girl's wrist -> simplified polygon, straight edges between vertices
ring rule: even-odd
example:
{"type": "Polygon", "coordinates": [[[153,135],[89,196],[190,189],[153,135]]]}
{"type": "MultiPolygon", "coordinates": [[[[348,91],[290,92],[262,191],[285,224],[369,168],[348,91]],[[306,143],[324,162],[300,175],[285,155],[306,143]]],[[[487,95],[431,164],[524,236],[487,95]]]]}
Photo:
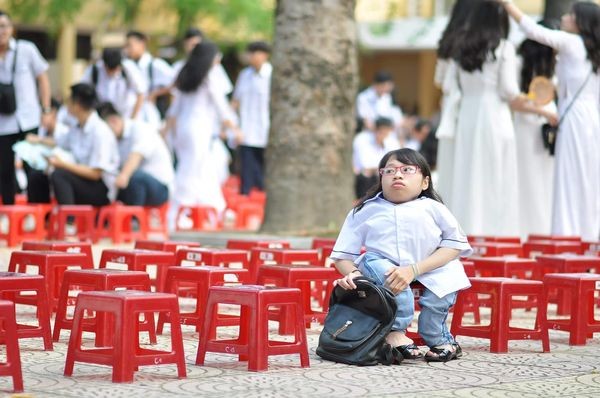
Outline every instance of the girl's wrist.
{"type": "Polygon", "coordinates": [[[420,272],[419,268],[418,263],[413,263],[415,264],[411,264],[410,266],[413,273],[413,281],[417,279],[417,278],[420,274],[420,272]]]}

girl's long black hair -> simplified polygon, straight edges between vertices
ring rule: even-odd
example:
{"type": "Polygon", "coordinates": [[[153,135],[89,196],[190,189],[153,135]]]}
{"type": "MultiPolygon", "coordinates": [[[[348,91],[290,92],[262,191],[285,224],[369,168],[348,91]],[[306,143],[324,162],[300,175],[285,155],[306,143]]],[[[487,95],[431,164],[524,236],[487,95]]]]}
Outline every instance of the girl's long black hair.
{"type": "MultiPolygon", "coordinates": [[[[517,52],[523,59],[521,71],[520,87],[522,92],[527,93],[532,79],[537,76],[543,76],[549,78],[553,78],[555,71],[556,58],[554,49],[530,39],[526,39],[521,44],[517,52]]],[[[555,27],[541,21],[540,24],[549,28],[557,28],[555,27]]]]}
{"type": "MultiPolygon", "coordinates": [[[[397,150],[391,151],[383,156],[379,163],[379,169],[384,168],[388,161],[392,158],[406,165],[414,165],[418,166],[424,178],[429,177],[429,184],[427,189],[421,192],[420,197],[427,197],[442,203],[444,203],[438,193],[434,190],[433,185],[430,167],[425,158],[417,151],[407,148],[403,148],[397,150]]],[[[361,198],[354,208],[354,213],[360,211],[363,207],[366,201],[374,197],[382,192],[381,175],[379,175],[378,183],[368,190],[365,196],[361,198]]]]}
{"type": "Polygon", "coordinates": [[[483,0],[457,0],[452,9],[448,23],[438,43],[437,57],[441,59],[451,59],[453,52],[453,47],[457,39],[457,35],[465,26],[468,22],[469,16],[475,3],[483,0]]]}
{"type": "Polygon", "coordinates": [[[193,92],[202,84],[214,62],[215,58],[218,53],[218,48],[212,41],[204,40],[197,45],[196,45],[190,54],[188,59],[178,75],[176,82],[176,87],[183,92],[193,92]]]}
{"type": "Polygon", "coordinates": [[[508,15],[503,6],[499,3],[491,1],[479,1],[473,6],[473,10],[470,15],[469,20],[464,29],[457,33],[456,42],[453,48],[453,57],[464,70],[468,72],[472,72],[478,70],[482,70],[483,64],[490,59],[496,60],[495,51],[499,45],[501,40],[508,38],[509,26],[509,20],[508,15]]]}
{"type": "Polygon", "coordinates": [[[596,3],[585,1],[581,1],[573,4],[572,11],[575,16],[575,22],[578,28],[580,36],[582,37],[587,53],[587,58],[591,61],[594,73],[597,73],[600,66],[600,6],[596,3]]]}

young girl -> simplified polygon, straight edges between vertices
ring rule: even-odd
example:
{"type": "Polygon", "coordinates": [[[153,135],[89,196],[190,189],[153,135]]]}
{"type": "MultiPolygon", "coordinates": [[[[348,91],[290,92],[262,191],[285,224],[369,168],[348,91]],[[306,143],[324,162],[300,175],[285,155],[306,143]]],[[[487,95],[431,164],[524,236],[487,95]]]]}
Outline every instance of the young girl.
{"type": "Polygon", "coordinates": [[[409,284],[417,278],[426,288],[419,301],[421,312],[418,321],[418,331],[430,348],[425,357],[426,361],[444,362],[460,357],[463,353],[447,328],[446,321],[449,309],[455,302],[458,290],[467,288],[471,285],[457,256],[470,256],[472,250],[457,221],[443,204],[432,186],[430,169],[424,158],[416,151],[405,148],[387,153],[379,163],[379,182],[348,215],[336,242],[331,256],[335,261],[336,268],[345,276],[336,282],[344,289],[356,289],[353,279],[363,275],[388,288],[395,294],[398,308],[394,325],[386,341],[406,359],[418,359],[423,357],[417,346],[404,333],[414,317],[414,299],[409,284]],[[366,247],[366,252],[361,256],[361,247],[366,247]]]}

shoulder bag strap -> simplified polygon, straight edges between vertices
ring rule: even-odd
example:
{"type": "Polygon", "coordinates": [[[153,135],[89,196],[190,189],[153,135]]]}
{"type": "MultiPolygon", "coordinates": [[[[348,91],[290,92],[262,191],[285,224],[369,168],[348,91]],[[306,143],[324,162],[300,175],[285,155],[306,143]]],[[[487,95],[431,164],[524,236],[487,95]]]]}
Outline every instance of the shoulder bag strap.
{"type": "Polygon", "coordinates": [[[11,83],[12,84],[14,83],[16,72],[17,59],[18,47],[18,41],[19,40],[15,41],[15,52],[13,60],[12,74],[11,83]]]}
{"type": "Polygon", "coordinates": [[[592,69],[581,86],[579,88],[575,95],[565,110],[563,114],[559,120],[557,126],[560,126],[561,122],[565,119],[564,118],[569,111],[581,92],[589,80],[593,72],[593,69],[592,69]]]}

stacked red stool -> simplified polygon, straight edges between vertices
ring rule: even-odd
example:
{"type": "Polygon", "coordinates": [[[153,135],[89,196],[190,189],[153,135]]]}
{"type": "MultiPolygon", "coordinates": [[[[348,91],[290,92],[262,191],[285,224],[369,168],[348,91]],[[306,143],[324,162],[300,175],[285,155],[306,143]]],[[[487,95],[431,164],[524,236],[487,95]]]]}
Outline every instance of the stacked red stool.
{"type": "MultiPolygon", "coordinates": [[[[72,330],[73,319],[67,319],[67,307],[72,299],[69,295],[71,287],[77,286],[81,289],[99,291],[115,290],[122,288],[146,291],[151,291],[150,277],[146,272],[138,271],[129,271],[110,269],[86,269],[84,270],[68,270],[64,273],[52,337],[54,341],[59,341],[61,329],[72,330]]],[[[112,340],[112,330],[105,314],[99,314],[96,319],[82,319],[82,330],[96,333],[96,346],[107,346],[112,340]]],[[[139,331],[148,331],[150,344],[156,344],[156,333],[153,313],[147,313],[144,322],[139,324],[139,331]]]]}
{"type": "Polygon", "coordinates": [[[216,352],[234,354],[238,355],[240,360],[248,360],[248,371],[266,371],[268,367],[268,356],[291,354],[300,354],[301,367],[309,367],[309,360],[302,300],[302,295],[299,289],[291,288],[272,288],[254,285],[241,285],[239,286],[214,286],[210,288],[208,298],[206,315],[200,336],[196,360],[196,365],[204,365],[206,352],[216,352]],[[269,340],[268,320],[268,308],[273,305],[284,306],[290,306],[295,309],[295,329],[293,342],[273,340],[269,340]],[[217,323],[216,319],[217,309],[219,304],[241,305],[240,330],[238,339],[218,339],[216,331],[217,323]]]}
{"type": "Polygon", "coordinates": [[[542,275],[540,266],[535,260],[527,258],[503,257],[473,257],[471,260],[474,264],[476,275],[483,277],[500,277],[541,280],[542,275]]]}
{"type": "MultiPolygon", "coordinates": [[[[317,321],[323,323],[328,311],[328,301],[333,285],[333,281],[340,277],[339,272],[334,268],[306,265],[262,265],[258,271],[257,283],[261,285],[265,285],[269,283],[274,283],[276,287],[295,288],[299,288],[302,293],[303,307],[306,327],[310,327],[311,321],[317,321]],[[322,311],[314,311],[311,305],[311,282],[326,282],[327,287],[324,301],[322,307],[322,311]]],[[[294,320],[291,316],[290,312],[282,310],[276,313],[275,319],[279,319],[279,334],[292,334],[294,330],[294,320]]]]}
{"type": "Polygon", "coordinates": [[[249,264],[248,251],[244,250],[209,248],[180,248],[176,254],[176,264],[181,266],[185,262],[190,262],[194,265],[207,265],[231,267],[234,264],[241,264],[242,268],[248,269],[249,264]]]}
{"type": "Polygon", "coordinates": [[[490,352],[497,353],[508,353],[508,340],[528,340],[533,339],[542,340],[543,352],[549,352],[550,348],[546,318],[546,303],[544,295],[544,286],[541,281],[523,280],[508,278],[491,278],[475,277],[470,279],[472,287],[466,292],[471,293],[491,295],[491,305],[492,311],[489,325],[470,325],[466,326],[461,323],[467,306],[465,300],[465,291],[459,292],[455,306],[451,326],[451,332],[456,336],[468,336],[490,339],[490,352]],[[534,329],[519,328],[510,326],[513,296],[532,296],[536,298],[537,306],[536,320],[534,329]]]}
{"type": "Polygon", "coordinates": [[[87,205],[59,205],[54,207],[51,213],[50,218],[48,236],[49,239],[63,240],[69,236],[73,236],[81,240],[90,240],[94,239],[95,231],[95,220],[97,211],[93,206],[87,205]],[[73,222],[76,227],[76,233],[73,235],[69,235],[66,226],[69,221],[73,222]]]}
{"type": "Polygon", "coordinates": [[[231,249],[247,250],[248,251],[255,247],[277,249],[290,249],[290,244],[287,240],[270,239],[257,239],[253,240],[243,239],[231,239],[227,241],[226,248],[231,249]]]}
{"type": "Polygon", "coordinates": [[[86,268],[94,268],[92,247],[90,242],[52,241],[25,241],[22,245],[22,250],[37,251],[57,251],[71,253],[82,253],[87,256],[88,264],[86,268]]]}
{"type": "MultiPolygon", "coordinates": [[[[11,272],[16,272],[27,273],[27,266],[33,266],[37,268],[37,274],[44,276],[48,298],[49,307],[53,312],[57,307],[61,281],[65,271],[70,268],[89,269],[93,268],[89,258],[86,254],[80,253],[72,253],[57,251],[16,251],[12,252],[8,270],[11,272]]],[[[32,304],[34,301],[27,296],[19,295],[15,298],[17,303],[32,304]]]]}
{"type": "Polygon", "coordinates": [[[531,257],[536,255],[536,253],[547,254],[559,254],[564,253],[583,254],[583,248],[581,242],[575,241],[540,240],[534,240],[523,243],[523,251],[524,257],[531,257]]]}
{"type": "Polygon", "coordinates": [[[147,292],[131,290],[114,291],[82,292],[78,297],[73,320],[73,329],[70,337],[65,366],[64,376],[72,376],[75,361],[112,366],[112,382],[132,382],[134,372],[139,366],[163,364],[176,364],[179,379],[186,377],[186,370],[182,337],[179,321],[179,311],[177,297],[172,294],[147,292]],[[138,318],[140,313],[150,312],[165,312],[169,314],[171,325],[171,351],[163,351],[146,349],[139,346],[138,318]],[[114,325],[112,346],[85,350],[81,348],[84,311],[106,312],[112,314],[115,320],[114,325]]]}
{"type": "Polygon", "coordinates": [[[13,392],[17,393],[22,392],[24,388],[23,383],[20,353],[17,334],[17,328],[15,310],[15,306],[13,302],[5,300],[0,300],[0,323],[3,336],[2,344],[6,345],[6,362],[0,364],[0,376],[11,376],[13,381],[13,392]]]}
{"type": "Polygon", "coordinates": [[[484,242],[472,242],[471,245],[474,252],[474,256],[490,257],[513,256],[518,257],[522,257],[523,253],[523,249],[520,243],[515,243],[493,242],[486,241],[484,242]]]}
{"type": "Polygon", "coordinates": [[[191,247],[200,247],[200,242],[184,241],[168,241],[148,240],[136,240],[134,247],[136,249],[150,250],[161,251],[166,251],[176,253],[178,249],[182,248],[191,247]]]}
{"type": "Polygon", "coordinates": [[[255,280],[258,274],[259,267],[265,264],[296,264],[301,263],[311,265],[319,265],[320,262],[318,250],[285,249],[255,248],[251,249],[251,257],[249,265],[250,274],[252,279],[255,280]]]}
{"type": "MultiPolygon", "coordinates": [[[[180,284],[184,282],[187,287],[191,284],[196,292],[196,307],[194,312],[190,313],[180,313],[180,319],[183,324],[196,326],[196,331],[200,331],[200,327],[205,315],[209,289],[212,286],[219,286],[231,283],[249,283],[249,272],[245,269],[235,269],[213,266],[196,266],[194,267],[168,267],[166,279],[165,288],[165,292],[178,293],[180,284]]],[[[239,324],[239,317],[233,316],[219,316],[216,321],[218,326],[230,326],[239,324]]],[[[167,320],[166,314],[161,314],[158,320],[157,333],[162,334],[164,324],[167,320]]]]}
{"type": "Polygon", "coordinates": [[[570,298],[572,311],[569,319],[556,319],[552,318],[547,320],[549,329],[566,331],[570,333],[569,342],[570,345],[586,345],[586,338],[592,338],[594,332],[600,332],[600,321],[596,320],[594,315],[595,301],[595,292],[600,290],[600,275],[587,273],[566,273],[562,274],[545,274],[544,281],[547,291],[553,288],[567,291],[570,298]]]}
{"type": "Polygon", "coordinates": [[[38,326],[16,324],[17,329],[16,333],[19,338],[29,338],[42,337],[45,350],[53,350],[53,346],[51,338],[50,319],[50,313],[48,305],[48,300],[45,282],[43,276],[11,272],[0,272],[0,297],[11,299],[15,292],[32,291],[36,292],[34,297],[29,296],[32,305],[36,306],[36,315],[38,322],[38,326]]]}
{"type": "Polygon", "coordinates": [[[142,206],[127,206],[117,202],[101,208],[99,213],[95,239],[97,241],[102,238],[108,238],[112,239],[113,243],[131,242],[137,239],[146,239],[148,232],[148,226],[146,212],[142,206]],[[138,220],[139,226],[139,231],[133,231],[132,225],[134,218],[138,220]]]}
{"type": "Polygon", "coordinates": [[[36,240],[45,238],[45,230],[44,225],[45,221],[43,212],[39,206],[33,205],[0,205],[0,220],[3,216],[8,218],[8,231],[4,232],[0,231],[0,241],[6,241],[7,246],[11,247],[19,245],[23,240],[36,240]],[[35,228],[30,231],[26,231],[23,224],[26,217],[34,217],[35,221],[35,228]]]}
{"type": "Polygon", "coordinates": [[[175,265],[175,254],[164,251],[156,251],[135,249],[131,250],[123,249],[105,249],[102,253],[99,268],[110,268],[108,263],[124,264],[129,271],[141,271],[148,272],[148,268],[152,266],[156,266],[156,278],[150,280],[157,291],[162,291],[164,284],[166,272],[166,268],[175,265]]]}

